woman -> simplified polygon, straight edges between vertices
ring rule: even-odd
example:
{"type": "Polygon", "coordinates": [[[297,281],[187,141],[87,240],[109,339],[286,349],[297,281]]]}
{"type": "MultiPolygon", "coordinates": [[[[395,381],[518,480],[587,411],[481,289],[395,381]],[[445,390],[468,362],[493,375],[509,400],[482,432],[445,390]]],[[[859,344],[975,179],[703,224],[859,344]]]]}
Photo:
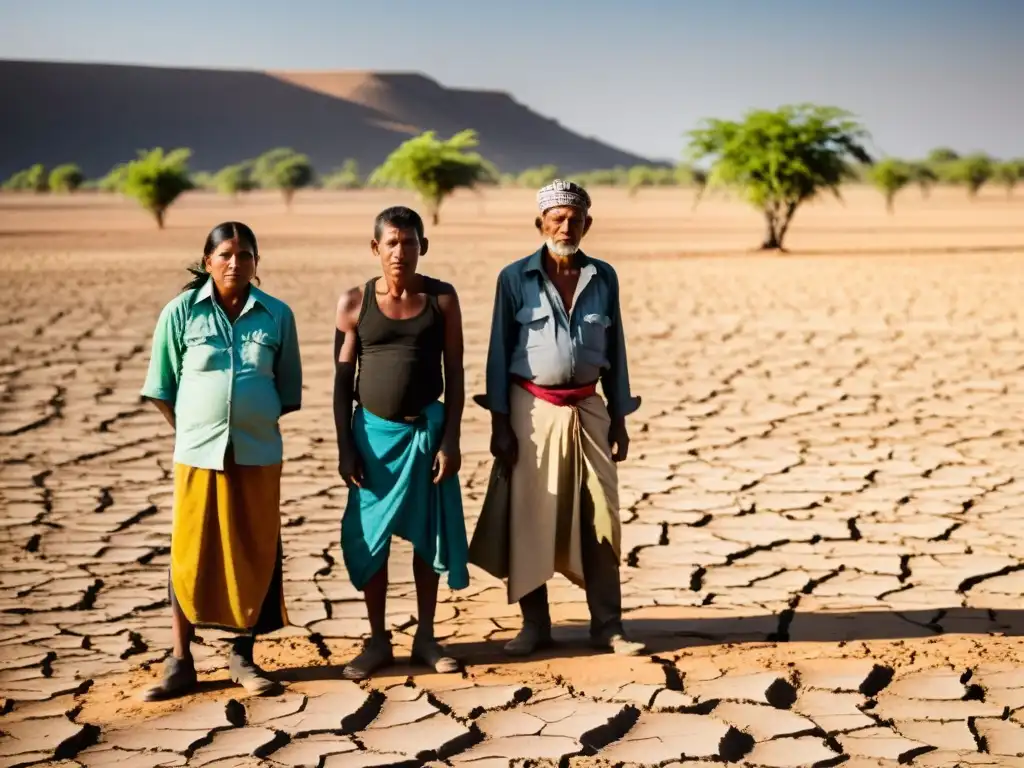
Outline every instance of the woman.
{"type": "Polygon", "coordinates": [[[173,522],[171,544],[170,589],[174,640],[161,683],[144,694],[150,702],[193,692],[198,681],[190,648],[195,625],[238,632],[228,663],[231,679],[256,695],[280,690],[253,661],[254,636],[278,630],[287,623],[282,589],[279,498],[282,463],[281,415],[299,410],[301,403],[301,362],[294,317],[290,307],[253,286],[259,261],[257,242],[252,230],[240,222],[225,222],[208,234],[200,264],[190,270],[195,278],[162,311],[154,333],[151,360],[142,396],[151,400],[175,430],[173,522]]]}

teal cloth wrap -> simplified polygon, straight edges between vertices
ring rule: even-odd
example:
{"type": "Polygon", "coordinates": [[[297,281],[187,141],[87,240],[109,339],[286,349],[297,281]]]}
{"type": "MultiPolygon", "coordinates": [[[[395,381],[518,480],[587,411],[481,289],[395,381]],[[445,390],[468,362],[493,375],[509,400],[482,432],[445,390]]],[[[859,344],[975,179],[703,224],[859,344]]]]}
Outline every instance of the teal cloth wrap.
{"type": "Polygon", "coordinates": [[[355,446],[363,463],[364,475],[361,488],[350,488],[342,522],[341,543],[344,562],[353,585],[360,590],[385,564],[389,555],[391,538],[395,534],[411,543],[416,554],[439,574],[448,573],[448,586],[455,591],[469,586],[468,544],[458,477],[453,476],[438,484],[433,483],[433,465],[443,434],[445,408],[439,400],[425,408],[419,418],[412,422],[387,421],[358,406],[353,416],[352,431],[355,446]]]}

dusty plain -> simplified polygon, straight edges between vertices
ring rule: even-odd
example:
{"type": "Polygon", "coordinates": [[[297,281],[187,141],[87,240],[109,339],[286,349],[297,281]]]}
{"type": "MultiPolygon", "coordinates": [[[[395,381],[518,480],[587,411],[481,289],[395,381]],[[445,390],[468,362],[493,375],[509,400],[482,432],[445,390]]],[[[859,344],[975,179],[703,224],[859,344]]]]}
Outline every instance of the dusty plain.
{"type": "MultiPolygon", "coordinates": [[[[194,193],[172,208],[162,233],[132,203],[106,196],[0,198],[0,764],[136,768],[163,766],[504,766],[514,762],[569,765],[1024,765],[1024,617],[1019,600],[1024,584],[1024,344],[1020,309],[1024,288],[1024,204],[993,190],[970,204],[960,190],[905,191],[888,217],[877,192],[853,188],[843,204],[824,201],[799,212],[786,255],[750,253],[762,230],[757,212],[716,197],[694,209],[688,192],[594,190],[596,223],[586,250],[613,263],[621,277],[633,386],[644,402],[633,420],[631,455],[620,471],[624,541],[623,587],[629,629],[650,644],[651,655],[630,661],[592,654],[585,646],[587,607],[582,593],[560,578],[552,584],[561,647],[533,661],[508,661],[499,650],[519,624],[500,583],[477,571],[465,592],[442,591],[438,630],[465,665],[464,674],[441,676],[403,665],[362,686],[337,679],[364,631],[364,609],[339,560],[339,521],[347,492],[337,476],[331,408],[333,313],[338,293],[375,273],[368,247],[372,218],[384,205],[413,199],[384,192],[300,193],[290,214],[276,195],[258,194],[238,202],[194,193]],[[137,696],[156,679],[170,641],[167,599],[172,435],[155,410],[138,400],[156,315],[181,285],[210,225],[233,217],[248,222],[261,238],[263,287],[296,310],[305,372],[304,410],[285,418],[284,532],[286,588],[293,627],[260,642],[256,658],[288,685],[279,699],[251,699],[226,679],[223,636],[204,631],[196,648],[204,690],[186,700],[146,705],[137,696]]],[[[480,393],[495,275],[502,265],[536,248],[532,192],[503,190],[461,195],[444,207],[422,270],[455,282],[464,305],[468,394],[480,393]]],[[[462,480],[469,531],[478,513],[489,470],[486,414],[470,402],[465,413],[462,480]]],[[[409,549],[393,547],[390,618],[400,649],[407,649],[416,622],[409,549]]]]}

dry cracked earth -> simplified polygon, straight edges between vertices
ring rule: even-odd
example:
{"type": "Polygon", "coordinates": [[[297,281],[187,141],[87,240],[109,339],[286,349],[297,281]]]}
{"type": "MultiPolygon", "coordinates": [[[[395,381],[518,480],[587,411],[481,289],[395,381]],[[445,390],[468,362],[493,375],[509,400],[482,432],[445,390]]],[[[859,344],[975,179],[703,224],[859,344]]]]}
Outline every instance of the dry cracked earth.
{"type": "MultiPolygon", "coordinates": [[[[926,202],[908,192],[890,218],[873,192],[854,190],[845,203],[812,207],[798,217],[789,257],[744,254],[759,232],[756,214],[714,198],[693,211],[681,193],[598,194],[589,250],[614,262],[622,277],[634,389],[643,397],[628,461],[621,467],[624,599],[629,630],[649,643],[650,655],[628,660],[592,654],[585,645],[587,612],[583,594],[559,578],[551,585],[561,646],[535,660],[509,661],[499,649],[519,624],[500,583],[479,572],[463,593],[442,592],[437,629],[465,669],[444,677],[405,664],[416,621],[409,549],[394,546],[389,613],[401,665],[363,686],[338,679],[364,631],[364,610],[341,565],[337,535],[346,491],[336,475],[330,402],[333,303],[341,289],[374,273],[366,247],[373,214],[392,200],[382,193],[300,195],[291,215],[271,196],[237,204],[197,194],[178,203],[161,234],[127,202],[98,197],[51,201],[9,196],[0,201],[0,438],[0,766],[187,766],[570,765],[937,766],[1024,765],[1024,656],[1021,652],[1024,518],[1024,348],[1019,307],[1024,281],[1019,209],[995,197],[970,205],[955,191],[938,191],[926,202]],[[212,223],[243,218],[261,235],[263,286],[296,310],[306,375],[304,409],[284,420],[286,455],[283,501],[286,589],[293,626],[259,642],[256,659],[287,685],[280,698],[251,699],[226,679],[224,635],[203,631],[195,650],[204,688],[188,700],[144,705],[137,695],[155,680],[170,641],[167,595],[172,434],[139,396],[156,314],[186,277],[183,268],[212,223]]],[[[446,209],[423,269],[456,282],[464,306],[469,394],[480,391],[494,276],[501,265],[533,248],[531,196],[526,190],[457,198],[446,209]]],[[[463,488],[470,531],[479,510],[489,468],[485,414],[470,404],[465,414],[463,488]]]]}

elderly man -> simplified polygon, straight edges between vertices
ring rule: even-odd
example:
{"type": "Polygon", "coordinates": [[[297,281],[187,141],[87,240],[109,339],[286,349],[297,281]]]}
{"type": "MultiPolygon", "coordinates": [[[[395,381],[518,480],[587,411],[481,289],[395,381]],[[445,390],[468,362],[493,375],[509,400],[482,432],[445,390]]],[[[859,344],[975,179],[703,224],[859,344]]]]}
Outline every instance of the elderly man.
{"type": "Polygon", "coordinates": [[[486,372],[486,396],[478,401],[492,412],[491,450],[496,460],[484,508],[471,551],[471,560],[498,577],[508,576],[508,601],[520,603],[524,622],[521,632],[504,647],[508,655],[525,656],[551,643],[551,626],[546,583],[557,571],[585,590],[591,617],[590,635],[595,646],[622,655],[640,655],[645,646],[626,638],[621,620],[620,533],[616,463],[626,459],[629,442],[625,418],[639,407],[640,398],[631,397],[617,275],[611,265],[583,254],[579,245],[592,224],[589,194],[577,184],[557,180],[537,193],[540,214],[535,223],[545,241],[538,251],[504,268],[498,276],[486,372]],[[480,552],[507,538],[506,551],[495,557],[480,556],[480,552]],[[505,505],[508,518],[495,522],[494,507],[505,505]],[[596,393],[599,380],[607,403],[596,393]]]}

